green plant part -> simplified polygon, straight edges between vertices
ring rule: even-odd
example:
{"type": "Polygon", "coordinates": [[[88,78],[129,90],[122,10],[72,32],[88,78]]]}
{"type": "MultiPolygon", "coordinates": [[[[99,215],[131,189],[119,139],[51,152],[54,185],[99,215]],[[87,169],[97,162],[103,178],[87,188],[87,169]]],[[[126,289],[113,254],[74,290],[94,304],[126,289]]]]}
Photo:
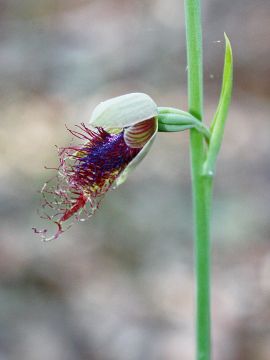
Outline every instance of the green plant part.
{"type": "MultiPolygon", "coordinates": [[[[195,252],[196,298],[196,360],[211,360],[211,314],[210,303],[211,277],[210,220],[212,194],[214,171],[219,150],[221,145],[227,113],[231,98],[232,84],[232,53],[230,43],[225,34],[226,45],[222,89],[220,99],[214,119],[211,126],[211,134],[208,146],[205,146],[202,134],[195,129],[191,129],[190,139],[191,161],[193,205],[195,252]]],[[[187,49],[188,83],[189,112],[199,120],[203,120],[203,68],[202,45],[201,12],[200,0],[185,0],[186,37],[187,49]]]]}
{"type": "MultiPolygon", "coordinates": [[[[64,231],[64,226],[70,219],[81,220],[80,216],[89,217],[94,213],[104,195],[112,188],[116,187],[125,181],[130,173],[142,160],[148,152],[156,137],[158,132],[174,132],[190,130],[191,171],[194,226],[196,293],[196,360],[211,360],[211,313],[210,309],[211,271],[210,261],[211,257],[210,242],[210,218],[213,182],[218,154],[221,147],[232,91],[233,67],[233,58],[230,42],[225,33],[225,57],[221,92],[218,105],[210,129],[203,122],[203,68],[201,14],[200,0],[185,0],[188,89],[188,111],[167,107],[158,107],[151,97],[142,93],[132,93],[116,97],[100,103],[94,110],[88,125],[78,124],[76,130],[69,130],[73,136],[77,137],[82,143],[59,149],[59,165],[54,183],[46,182],[41,191],[43,201],[42,206],[44,213],[42,217],[56,225],[55,233],[48,237],[46,229],[33,231],[40,234],[43,240],[50,240],[59,237],[64,231]]],[[[66,228],[71,227],[69,222],[66,228]]]]}
{"type": "Polygon", "coordinates": [[[215,114],[210,128],[211,134],[211,139],[208,150],[206,159],[204,163],[203,170],[203,175],[210,176],[214,175],[217,158],[219,152],[221,147],[224,131],[231,99],[233,76],[233,61],[232,50],[230,42],[226,34],[224,34],[225,38],[225,55],[223,75],[222,86],[220,97],[217,109],[215,114]]]}

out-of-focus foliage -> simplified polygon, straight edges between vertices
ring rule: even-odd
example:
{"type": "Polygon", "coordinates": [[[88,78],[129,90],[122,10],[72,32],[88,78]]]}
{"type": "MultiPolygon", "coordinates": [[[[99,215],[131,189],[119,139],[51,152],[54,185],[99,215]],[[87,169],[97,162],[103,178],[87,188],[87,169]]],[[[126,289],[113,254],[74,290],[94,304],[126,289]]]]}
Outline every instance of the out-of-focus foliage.
{"type": "MultiPolygon", "coordinates": [[[[188,150],[188,134],[159,134],[151,152],[127,183],[107,196],[96,216],[88,222],[75,226],[60,239],[48,244],[41,243],[30,230],[33,225],[38,226],[40,221],[35,211],[38,206],[38,191],[51,172],[43,169],[44,165],[53,166],[57,164],[55,145],[66,145],[71,141],[64,124],[71,127],[80,122],[87,122],[93,108],[99,101],[131,91],[141,91],[150,94],[160,105],[186,108],[186,74],[183,2],[178,0],[132,1],[76,0],[0,0],[0,74],[1,78],[0,175],[0,359],[7,360],[84,360],[156,360],[193,359],[194,352],[191,205],[188,150]]],[[[270,174],[269,161],[270,145],[269,98],[270,94],[269,31],[270,3],[266,0],[204,0],[203,4],[204,26],[206,118],[210,120],[214,112],[220,88],[223,52],[223,31],[227,33],[232,41],[235,58],[235,83],[233,100],[222,150],[218,165],[213,208],[213,284],[214,360],[268,360],[270,356],[269,306],[270,296],[270,194],[269,190],[270,174]]]]}

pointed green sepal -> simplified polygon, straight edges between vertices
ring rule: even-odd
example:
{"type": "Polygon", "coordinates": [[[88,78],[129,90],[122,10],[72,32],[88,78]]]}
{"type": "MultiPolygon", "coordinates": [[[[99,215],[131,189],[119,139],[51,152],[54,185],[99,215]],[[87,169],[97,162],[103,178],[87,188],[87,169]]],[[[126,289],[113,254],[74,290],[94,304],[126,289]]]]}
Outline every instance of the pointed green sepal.
{"type": "Polygon", "coordinates": [[[131,93],[116,97],[115,97],[100,103],[94,110],[91,118],[89,124],[95,127],[112,128],[124,128],[136,124],[140,122],[157,116],[157,106],[155,102],[147,94],[141,93],[131,93]]]}

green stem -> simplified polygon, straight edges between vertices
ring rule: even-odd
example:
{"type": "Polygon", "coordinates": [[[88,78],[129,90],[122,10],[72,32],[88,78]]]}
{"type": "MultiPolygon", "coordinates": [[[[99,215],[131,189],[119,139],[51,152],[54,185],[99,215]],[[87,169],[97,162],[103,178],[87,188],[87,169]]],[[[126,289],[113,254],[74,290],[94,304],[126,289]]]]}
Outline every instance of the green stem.
{"type": "MultiPolygon", "coordinates": [[[[203,164],[206,156],[206,150],[202,134],[195,129],[191,129],[190,134],[191,166],[193,203],[194,221],[195,252],[196,272],[196,356],[197,360],[211,360],[211,328],[210,305],[210,206],[212,194],[212,178],[209,176],[203,176],[202,173],[203,164]]],[[[203,70],[202,47],[201,13],[200,0],[185,0],[186,31],[187,53],[188,77],[188,89],[189,111],[194,117],[201,120],[203,116],[203,70]]]]}

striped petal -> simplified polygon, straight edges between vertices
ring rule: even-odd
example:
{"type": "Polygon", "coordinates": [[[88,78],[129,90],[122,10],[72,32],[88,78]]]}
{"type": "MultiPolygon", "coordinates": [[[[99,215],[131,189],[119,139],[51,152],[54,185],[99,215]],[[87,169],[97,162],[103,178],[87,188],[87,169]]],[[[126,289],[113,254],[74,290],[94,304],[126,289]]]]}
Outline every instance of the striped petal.
{"type": "MultiPolygon", "coordinates": [[[[152,131],[152,134],[149,139],[145,143],[139,152],[127,166],[116,180],[115,182],[115,186],[118,186],[125,182],[127,178],[131,171],[133,171],[141,161],[142,161],[149,151],[155,139],[158,129],[158,125],[157,118],[153,118],[146,121],[153,126],[151,127],[152,131]]],[[[132,135],[130,138],[131,142],[132,140],[132,135]]],[[[127,133],[129,129],[126,129],[127,133]]],[[[125,137],[125,133],[124,136],[125,141],[126,141],[125,137]]]]}
{"type": "Polygon", "coordinates": [[[124,139],[127,145],[131,148],[142,148],[151,138],[156,131],[157,124],[157,120],[153,116],[153,118],[142,121],[126,129],[125,130],[124,135],[124,139]]]}

